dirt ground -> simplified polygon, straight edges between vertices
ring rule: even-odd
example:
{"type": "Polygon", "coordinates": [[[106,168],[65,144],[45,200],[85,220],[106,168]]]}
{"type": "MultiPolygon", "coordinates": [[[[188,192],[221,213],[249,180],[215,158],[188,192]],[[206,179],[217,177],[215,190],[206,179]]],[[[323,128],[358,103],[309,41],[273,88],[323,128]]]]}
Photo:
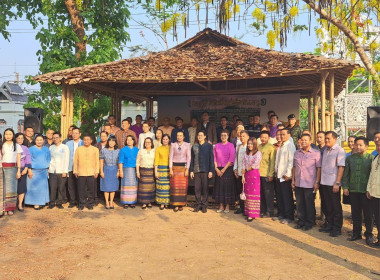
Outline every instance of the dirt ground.
{"type": "MultiPolygon", "coordinates": [[[[178,279],[380,279],[380,250],[367,247],[364,240],[353,242],[347,242],[348,232],[353,229],[350,220],[345,219],[343,235],[337,238],[331,238],[326,234],[318,232],[318,226],[307,232],[294,229],[294,224],[284,225],[267,218],[258,219],[248,224],[241,215],[215,213],[215,209],[209,209],[208,213],[193,213],[191,207],[185,207],[182,212],[175,213],[171,210],[160,211],[157,206],[144,211],[140,207],[125,210],[120,205],[114,210],[106,210],[101,204],[91,211],[70,209],[65,205],[65,210],[51,209],[36,211],[28,207],[24,213],[17,212],[13,217],[4,217],[0,219],[0,280],[15,279],[178,279]]],[[[349,216],[349,208],[345,206],[345,217],[349,216]]]]}

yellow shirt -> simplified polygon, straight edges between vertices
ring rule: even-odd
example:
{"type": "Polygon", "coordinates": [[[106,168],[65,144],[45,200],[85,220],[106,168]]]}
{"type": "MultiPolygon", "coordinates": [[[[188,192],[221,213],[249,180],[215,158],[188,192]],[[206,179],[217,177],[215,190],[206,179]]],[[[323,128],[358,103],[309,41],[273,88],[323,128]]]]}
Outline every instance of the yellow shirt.
{"type": "Polygon", "coordinates": [[[259,152],[260,151],[262,155],[262,159],[260,165],[259,171],[261,177],[272,177],[274,176],[275,162],[276,153],[275,149],[273,145],[269,143],[265,145],[260,144],[258,147],[259,152]]]}
{"type": "Polygon", "coordinates": [[[78,174],[80,176],[94,176],[94,175],[99,173],[99,149],[91,145],[90,147],[81,146],[77,148],[75,153],[73,165],[73,172],[74,174],[78,174]]]}
{"type": "Polygon", "coordinates": [[[155,161],[154,165],[156,166],[160,165],[165,166],[169,166],[169,161],[170,145],[166,146],[161,146],[156,149],[155,160],[155,161]]]}

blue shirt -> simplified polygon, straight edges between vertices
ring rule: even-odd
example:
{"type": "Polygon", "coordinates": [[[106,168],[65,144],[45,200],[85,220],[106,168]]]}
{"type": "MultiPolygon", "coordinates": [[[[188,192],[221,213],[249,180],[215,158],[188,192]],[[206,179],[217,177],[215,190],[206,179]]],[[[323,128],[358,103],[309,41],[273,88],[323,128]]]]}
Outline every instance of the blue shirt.
{"type": "MultiPolygon", "coordinates": [[[[74,151],[74,140],[71,140],[66,143],[66,144],[69,149],[70,152],[69,165],[68,171],[70,172],[73,171],[73,167],[74,151]]],[[[78,147],[83,146],[83,141],[81,140],[79,140],[78,147]]]]}
{"type": "Polygon", "coordinates": [[[377,150],[374,150],[371,154],[371,155],[375,156],[379,155],[378,154],[377,150]]]}
{"type": "Polygon", "coordinates": [[[51,160],[49,148],[45,146],[41,147],[41,149],[40,150],[37,146],[33,146],[29,148],[29,149],[31,156],[31,163],[32,169],[47,169],[49,166],[51,160]]]}
{"type": "Polygon", "coordinates": [[[190,139],[189,134],[187,129],[183,127],[182,128],[178,128],[176,127],[172,130],[171,137],[171,142],[173,143],[177,142],[177,134],[180,130],[181,131],[184,133],[184,141],[188,143],[190,143],[190,139]]]}
{"type": "Polygon", "coordinates": [[[119,155],[119,163],[123,164],[123,167],[126,168],[131,168],[136,167],[136,162],[137,156],[139,149],[136,147],[131,148],[127,146],[126,146],[120,150],[119,155]]]}

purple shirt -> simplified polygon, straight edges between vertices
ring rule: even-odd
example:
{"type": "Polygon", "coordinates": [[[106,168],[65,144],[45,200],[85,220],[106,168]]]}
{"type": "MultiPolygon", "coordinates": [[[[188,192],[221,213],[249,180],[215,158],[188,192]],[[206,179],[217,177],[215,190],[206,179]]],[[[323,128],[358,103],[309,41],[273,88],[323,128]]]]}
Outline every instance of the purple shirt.
{"type": "Polygon", "coordinates": [[[295,186],[303,188],[313,188],[314,183],[316,182],[317,172],[317,168],[320,168],[322,164],[321,154],[320,151],[310,148],[306,153],[301,149],[296,151],[294,155],[295,181],[295,186]]]}
{"type": "Polygon", "coordinates": [[[144,132],[143,131],[142,126],[142,124],[139,128],[136,124],[132,126],[131,125],[130,130],[131,130],[135,132],[137,138],[136,141],[138,141],[140,133],[144,132]]]}
{"type": "Polygon", "coordinates": [[[321,184],[323,185],[332,186],[335,184],[337,176],[338,171],[338,167],[344,167],[345,165],[346,153],[344,149],[337,144],[335,144],[331,149],[327,148],[324,150],[322,158],[321,179],[321,184]]]}
{"type": "Polygon", "coordinates": [[[184,142],[180,146],[177,141],[176,143],[171,143],[169,157],[169,167],[173,167],[173,162],[176,163],[186,163],[186,168],[190,168],[191,158],[191,147],[190,143],[184,142]]]}
{"type": "Polygon", "coordinates": [[[233,144],[229,142],[225,144],[219,143],[215,145],[214,154],[214,162],[216,162],[218,168],[219,167],[225,167],[229,161],[231,163],[230,166],[233,166],[235,158],[235,148],[233,144]]]}
{"type": "Polygon", "coordinates": [[[277,131],[278,129],[277,125],[275,126],[270,126],[269,124],[269,130],[271,139],[272,138],[276,138],[277,131]]]}
{"type": "Polygon", "coordinates": [[[21,146],[21,147],[23,151],[21,155],[21,168],[27,167],[30,168],[31,166],[31,156],[29,150],[26,146],[22,145],[21,146]]]}

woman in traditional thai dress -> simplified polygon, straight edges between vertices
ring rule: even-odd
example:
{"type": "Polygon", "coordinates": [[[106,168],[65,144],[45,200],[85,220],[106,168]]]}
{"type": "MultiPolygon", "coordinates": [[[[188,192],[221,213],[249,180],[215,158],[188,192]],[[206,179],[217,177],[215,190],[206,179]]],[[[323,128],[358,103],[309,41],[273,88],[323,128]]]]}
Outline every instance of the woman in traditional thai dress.
{"type": "Polygon", "coordinates": [[[247,143],[246,153],[243,160],[242,181],[243,179],[243,190],[246,196],[245,205],[245,213],[248,222],[252,222],[253,219],[260,216],[260,178],[259,169],[262,156],[260,151],[258,151],[256,138],[250,138],[247,143]]]}
{"type": "Polygon", "coordinates": [[[235,178],[233,170],[233,166],[235,158],[235,148],[232,143],[228,142],[229,132],[228,130],[223,130],[220,137],[222,142],[215,145],[214,154],[215,169],[216,173],[215,183],[213,195],[216,203],[219,203],[219,209],[216,211],[219,213],[223,211],[228,214],[230,205],[236,201],[235,178]]]}
{"type": "Polygon", "coordinates": [[[28,171],[27,188],[27,192],[25,196],[25,204],[30,205],[34,205],[34,209],[37,210],[41,209],[47,203],[50,201],[49,195],[48,176],[48,168],[51,160],[50,153],[49,149],[44,145],[44,139],[42,134],[38,134],[35,138],[35,145],[29,148],[31,156],[31,167],[28,171]]]}
{"type": "Polygon", "coordinates": [[[4,215],[13,215],[16,209],[17,199],[17,181],[21,176],[21,155],[23,151],[20,145],[16,143],[14,131],[9,128],[4,131],[4,140],[1,151],[2,155],[3,181],[3,188],[4,188],[2,201],[4,205],[4,215]]]}
{"type": "MultiPolygon", "coordinates": [[[[170,136],[166,133],[162,138],[162,146],[156,148],[155,157],[155,166],[156,188],[156,203],[160,205],[160,211],[168,207],[170,200],[170,188],[169,165],[170,141],[170,136]]],[[[157,133],[156,136],[157,138],[157,133]]]]}
{"type": "Polygon", "coordinates": [[[162,145],[163,132],[161,129],[157,129],[155,134],[155,138],[153,142],[153,145],[155,148],[156,149],[162,145]]]}
{"type": "Polygon", "coordinates": [[[136,140],[134,136],[128,135],[125,141],[125,147],[120,150],[119,155],[119,174],[120,178],[122,178],[121,182],[120,201],[124,205],[124,209],[128,209],[128,204],[130,208],[134,208],[137,201],[137,189],[136,164],[137,155],[139,150],[136,146],[136,140]]]}
{"type": "Polygon", "coordinates": [[[119,154],[120,150],[118,148],[115,135],[111,135],[108,139],[104,148],[100,152],[100,191],[104,191],[105,203],[106,203],[105,208],[108,209],[114,209],[114,201],[115,193],[119,188],[119,173],[118,166],[119,154]]]}
{"type": "Polygon", "coordinates": [[[152,207],[151,203],[155,201],[155,187],[154,168],[154,164],[155,152],[153,144],[153,138],[147,137],[144,141],[143,149],[139,150],[136,163],[136,175],[139,180],[138,191],[138,202],[142,204],[142,209],[150,208],[152,207]]]}
{"type": "Polygon", "coordinates": [[[171,144],[169,158],[170,184],[170,205],[174,206],[173,212],[182,211],[187,202],[188,178],[191,159],[191,147],[190,143],[184,142],[184,135],[183,131],[177,131],[177,142],[171,144]]]}
{"type": "Polygon", "coordinates": [[[31,168],[31,156],[29,150],[26,146],[23,145],[25,136],[21,133],[17,133],[15,136],[16,140],[16,143],[20,145],[23,151],[21,155],[21,176],[18,180],[17,190],[18,198],[18,210],[22,212],[24,211],[23,207],[23,203],[25,195],[27,191],[27,177],[28,169],[31,168]]]}

